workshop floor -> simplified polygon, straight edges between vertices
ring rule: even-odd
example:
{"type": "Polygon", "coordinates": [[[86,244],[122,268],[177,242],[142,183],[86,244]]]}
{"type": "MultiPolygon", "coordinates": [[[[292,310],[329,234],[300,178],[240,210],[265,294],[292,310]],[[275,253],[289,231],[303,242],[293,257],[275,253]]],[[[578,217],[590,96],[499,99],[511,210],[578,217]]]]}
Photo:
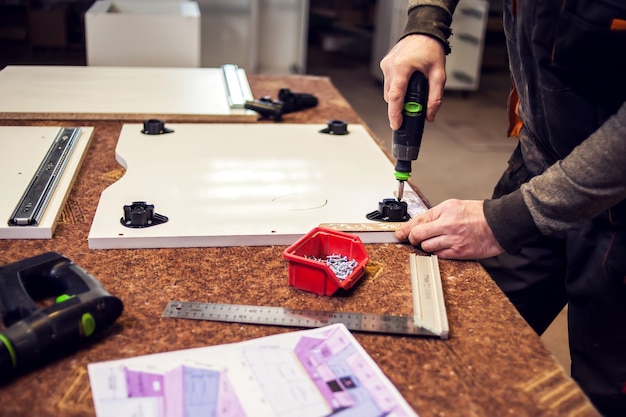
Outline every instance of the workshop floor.
{"type": "MultiPolygon", "coordinates": [[[[503,59],[496,57],[496,65],[482,71],[479,91],[468,93],[453,91],[446,92],[443,105],[434,123],[429,123],[426,128],[418,161],[414,165],[412,177],[433,205],[450,198],[473,199],[482,199],[490,197],[493,186],[506,166],[507,159],[516,142],[506,137],[506,106],[509,83],[506,68],[501,65],[503,59]]],[[[391,134],[386,114],[386,104],[382,97],[382,85],[370,74],[369,57],[358,54],[329,53],[311,46],[308,56],[308,74],[328,76],[337,88],[351,104],[385,147],[389,150],[391,134]]],[[[0,69],[6,65],[29,64],[85,65],[84,51],[79,49],[31,51],[0,44],[0,69]]],[[[565,309],[541,338],[569,374],[569,359],[565,309]]]]}

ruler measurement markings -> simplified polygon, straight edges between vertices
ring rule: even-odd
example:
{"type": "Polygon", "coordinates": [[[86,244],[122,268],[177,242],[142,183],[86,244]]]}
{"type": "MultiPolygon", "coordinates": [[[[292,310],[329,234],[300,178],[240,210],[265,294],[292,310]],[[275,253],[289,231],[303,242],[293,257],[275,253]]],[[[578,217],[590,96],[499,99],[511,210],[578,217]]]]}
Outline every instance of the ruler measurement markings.
{"type": "Polygon", "coordinates": [[[438,336],[429,330],[416,327],[413,323],[413,316],[399,316],[381,315],[369,313],[352,313],[342,312],[336,313],[319,310],[307,310],[287,309],[280,307],[257,307],[242,305],[225,305],[206,302],[203,309],[192,309],[195,303],[176,301],[170,301],[162,315],[164,317],[181,318],[254,324],[280,325],[290,327],[303,327],[307,328],[318,327],[336,323],[344,323],[349,330],[377,333],[383,333],[409,335],[438,336]],[[225,313],[225,311],[235,312],[246,311],[252,311],[255,313],[247,315],[225,313]],[[211,312],[219,312],[215,314],[211,312]]]}

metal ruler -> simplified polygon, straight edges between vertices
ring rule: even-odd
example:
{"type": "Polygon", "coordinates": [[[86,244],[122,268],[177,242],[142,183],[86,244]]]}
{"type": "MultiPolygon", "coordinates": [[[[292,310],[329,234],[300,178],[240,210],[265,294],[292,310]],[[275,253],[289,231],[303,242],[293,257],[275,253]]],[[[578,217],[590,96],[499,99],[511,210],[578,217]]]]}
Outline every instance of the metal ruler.
{"type": "Polygon", "coordinates": [[[349,312],[333,312],[329,311],[285,308],[281,307],[199,302],[169,301],[161,316],[163,317],[279,326],[307,328],[320,327],[341,322],[350,330],[363,332],[436,337],[448,339],[448,325],[439,273],[437,256],[426,256],[410,255],[413,293],[414,316],[399,316],[349,312]]]}
{"type": "Polygon", "coordinates": [[[37,225],[43,215],[44,211],[54,192],[56,186],[63,172],[65,167],[82,131],[82,128],[61,128],[31,180],[8,222],[12,226],[28,226],[37,225]]]}

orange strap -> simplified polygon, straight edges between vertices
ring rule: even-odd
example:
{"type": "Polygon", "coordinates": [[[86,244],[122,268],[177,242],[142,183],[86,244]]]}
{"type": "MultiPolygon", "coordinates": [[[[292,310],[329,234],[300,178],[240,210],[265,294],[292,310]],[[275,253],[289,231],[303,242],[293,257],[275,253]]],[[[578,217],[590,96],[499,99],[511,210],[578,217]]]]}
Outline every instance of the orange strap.
{"type": "MultiPolygon", "coordinates": [[[[513,136],[518,137],[521,129],[523,125],[523,123],[518,113],[519,107],[519,96],[514,82],[512,82],[512,88],[509,95],[508,106],[508,114],[509,124],[507,133],[509,137],[513,136]]],[[[517,0],[511,0],[511,7],[514,15],[518,14],[517,13],[517,0]]]]}
{"type": "Polygon", "coordinates": [[[610,30],[615,31],[626,31],[626,20],[622,19],[614,18],[611,23],[610,30]]]}
{"type": "Polygon", "coordinates": [[[518,113],[519,107],[519,98],[517,90],[513,82],[513,86],[509,95],[508,108],[508,113],[509,125],[507,133],[509,137],[513,136],[517,137],[523,125],[523,123],[518,113]]]}

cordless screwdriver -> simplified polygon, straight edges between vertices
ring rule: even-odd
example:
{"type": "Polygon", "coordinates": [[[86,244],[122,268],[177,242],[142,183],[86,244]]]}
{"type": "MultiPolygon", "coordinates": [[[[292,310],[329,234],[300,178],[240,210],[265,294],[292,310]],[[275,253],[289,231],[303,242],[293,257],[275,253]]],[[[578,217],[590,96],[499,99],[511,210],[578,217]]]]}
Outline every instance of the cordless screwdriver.
{"type": "Polygon", "coordinates": [[[426,117],[428,92],[428,81],[421,71],[415,71],[410,78],[404,99],[402,111],[403,120],[400,128],[393,131],[392,138],[392,156],[396,159],[395,176],[399,183],[397,200],[401,202],[404,191],[404,183],[410,178],[412,161],[417,160],[421,144],[426,117]]]}
{"type": "Polygon", "coordinates": [[[5,328],[0,334],[0,386],[7,383],[15,376],[50,361],[75,351],[98,336],[122,314],[123,304],[121,300],[107,292],[97,279],[65,257],[55,252],[48,252],[0,267],[0,313],[5,328]],[[49,297],[56,298],[56,302],[46,307],[44,301],[49,297]]]}

